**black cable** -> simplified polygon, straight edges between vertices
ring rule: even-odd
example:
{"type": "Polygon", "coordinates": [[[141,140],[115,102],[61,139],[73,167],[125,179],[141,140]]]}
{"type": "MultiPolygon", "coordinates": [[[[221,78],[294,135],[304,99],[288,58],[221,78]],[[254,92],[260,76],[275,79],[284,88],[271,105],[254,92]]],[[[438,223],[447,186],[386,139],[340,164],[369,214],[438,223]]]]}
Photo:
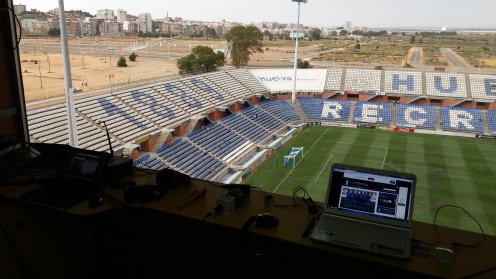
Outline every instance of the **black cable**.
{"type": "Polygon", "coordinates": [[[463,208],[459,206],[453,205],[441,205],[436,211],[434,218],[433,224],[435,232],[439,239],[437,242],[431,244],[429,245],[434,245],[439,243],[442,241],[442,237],[437,228],[436,222],[438,213],[442,208],[447,207],[451,207],[455,208],[460,209],[465,212],[468,216],[474,220],[479,227],[480,230],[482,234],[482,240],[477,243],[473,244],[465,244],[457,242],[453,242],[452,245],[454,246],[458,246],[475,247],[485,242],[486,237],[482,227],[478,221],[469,213],[463,208]]]}

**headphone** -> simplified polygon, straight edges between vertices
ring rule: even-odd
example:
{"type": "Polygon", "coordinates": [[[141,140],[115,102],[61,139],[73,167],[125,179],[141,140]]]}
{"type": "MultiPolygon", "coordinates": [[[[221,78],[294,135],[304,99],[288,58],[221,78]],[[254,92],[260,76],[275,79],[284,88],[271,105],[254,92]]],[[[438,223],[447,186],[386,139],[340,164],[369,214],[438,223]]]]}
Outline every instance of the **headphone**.
{"type": "Polygon", "coordinates": [[[159,185],[146,185],[138,187],[131,186],[124,189],[124,198],[125,202],[129,203],[133,203],[137,201],[138,203],[142,204],[147,203],[151,201],[161,199],[166,193],[166,188],[159,185]]]}
{"type": "Polygon", "coordinates": [[[278,225],[279,219],[270,213],[259,213],[255,216],[252,216],[246,221],[241,230],[241,240],[247,254],[256,257],[261,257],[266,255],[266,248],[269,248],[263,243],[254,243],[252,239],[249,236],[249,227],[255,222],[256,227],[266,229],[272,228],[278,225]]]}
{"type": "Polygon", "coordinates": [[[140,186],[139,187],[133,186],[126,187],[124,190],[124,200],[128,203],[132,203],[137,202],[141,204],[147,203],[154,200],[158,200],[163,197],[166,193],[168,189],[176,189],[182,184],[189,184],[191,180],[189,176],[171,169],[166,168],[159,171],[156,176],[156,184],[152,184],[140,186]]]}
{"type": "Polygon", "coordinates": [[[190,184],[191,180],[191,178],[187,175],[169,168],[165,168],[161,170],[156,174],[156,183],[165,187],[168,189],[176,189],[182,184],[186,185],[190,184]]]}

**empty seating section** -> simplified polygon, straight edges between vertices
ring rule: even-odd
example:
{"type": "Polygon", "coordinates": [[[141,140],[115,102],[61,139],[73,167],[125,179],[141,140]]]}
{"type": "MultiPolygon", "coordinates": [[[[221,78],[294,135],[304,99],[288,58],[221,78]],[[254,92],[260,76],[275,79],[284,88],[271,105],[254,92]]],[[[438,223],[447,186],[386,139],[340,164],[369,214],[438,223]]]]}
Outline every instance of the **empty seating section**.
{"type": "Polygon", "coordinates": [[[403,127],[411,128],[418,127],[430,128],[435,129],[437,120],[436,115],[436,111],[435,107],[427,105],[409,104],[396,104],[396,126],[403,127]]]}
{"type": "Polygon", "coordinates": [[[244,115],[252,121],[263,127],[272,134],[276,132],[285,126],[285,123],[278,119],[273,116],[262,109],[258,106],[251,106],[239,112],[244,115]]]}
{"type": "MultiPolygon", "coordinates": [[[[97,127],[95,125],[78,115],[76,117],[78,133],[78,146],[81,148],[88,149],[110,153],[110,149],[109,144],[107,138],[106,132],[103,126],[97,127]]],[[[112,148],[114,152],[118,150],[123,148],[122,144],[117,141],[112,137],[110,137],[112,148]]]]}
{"type": "Polygon", "coordinates": [[[381,124],[391,124],[391,119],[392,107],[391,103],[385,102],[374,102],[367,101],[363,102],[356,102],[354,112],[354,122],[361,122],[381,124]]]}
{"type": "Polygon", "coordinates": [[[492,134],[496,134],[496,110],[488,110],[486,114],[488,124],[489,132],[492,134]]]}
{"type": "Polygon", "coordinates": [[[194,92],[180,81],[166,82],[168,83],[153,86],[153,90],[154,89],[163,96],[174,104],[190,114],[196,114],[201,113],[210,108],[210,104],[205,100],[200,97],[196,96],[194,92]]]}
{"type": "Polygon", "coordinates": [[[249,119],[240,113],[235,113],[223,118],[221,123],[230,129],[238,133],[252,141],[256,143],[261,143],[265,139],[270,136],[270,133],[265,129],[249,119]]]}
{"type": "Polygon", "coordinates": [[[472,108],[450,107],[441,107],[440,109],[441,125],[442,129],[451,130],[456,130],[476,132],[484,132],[484,127],[482,119],[482,112],[480,109],[472,108]]]}
{"type": "Polygon", "coordinates": [[[212,154],[213,154],[219,158],[222,158],[234,150],[239,146],[245,143],[247,140],[227,128],[227,127],[216,122],[215,122],[208,125],[203,128],[199,132],[188,135],[189,139],[194,143],[200,146],[212,154]]]}
{"type": "Polygon", "coordinates": [[[242,99],[246,96],[253,94],[252,92],[240,83],[234,78],[225,72],[223,71],[218,71],[217,72],[207,73],[204,77],[210,84],[214,84],[220,88],[225,92],[224,97],[226,100],[233,101],[240,99],[242,99]]]}
{"type": "MultiPolygon", "coordinates": [[[[194,115],[204,116],[208,109],[232,105],[235,101],[257,94],[264,94],[269,91],[251,72],[243,69],[220,71],[144,87],[75,100],[78,141],[80,148],[109,152],[109,148],[103,121],[109,130],[113,149],[118,150],[128,143],[139,143],[164,128],[174,128],[189,120],[194,115]]],[[[136,160],[134,166],[152,169],[172,168],[202,179],[211,179],[236,157],[240,149],[247,150],[253,145],[262,143],[289,124],[301,120],[298,112],[290,102],[285,100],[266,100],[254,106],[250,106],[190,133],[187,138],[179,138],[157,149],[157,157],[146,155],[136,160]]],[[[425,84],[422,84],[423,72],[384,71],[384,90],[387,94],[422,95],[423,87],[428,96],[452,98],[467,98],[465,75],[448,73],[425,73],[425,84]]],[[[63,144],[68,144],[68,127],[66,105],[62,104],[27,111],[30,138],[34,141],[63,144]]],[[[308,98],[299,98],[300,108],[309,119],[336,121],[348,121],[351,116],[351,102],[347,100],[308,98]]],[[[481,132],[485,131],[482,110],[456,107],[441,107],[441,122],[442,129],[481,132]]],[[[396,127],[411,127],[436,128],[436,110],[434,106],[410,104],[396,104],[396,127]]],[[[392,106],[390,102],[355,102],[353,121],[382,124],[391,124],[392,106]]],[[[344,90],[381,90],[381,70],[347,69],[344,84],[344,90]]],[[[496,76],[486,75],[469,75],[472,98],[484,100],[496,100],[496,76]]],[[[343,69],[326,69],[325,91],[340,90],[343,79],[343,69]]],[[[496,110],[488,110],[487,121],[490,133],[496,134],[496,110]]]]}
{"type": "Polygon", "coordinates": [[[29,128],[29,134],[32,139],[36,139],[36,141],[48,143],[65,144],[69,143],[68,136],[69,138],[68,131],[67,110],[65,105],[54,105],[56,106],[45,107],[33,110],[27,110],[27,120],[29,128]]]}
{"type": "Polygon", "coordinates": [[[378,70],[373,70],[351,69],[347,69],[346,72],[345,83],[344,90],[356,90],[360,91],[367,90],[371,90],[380,91],[381,75],[382,71],[378,70]]]}
{"type": "Polygon", "coordinates": [[[166,164],[162,161],[156,157],[147,154],[133,161],[133,165],[138,168],[148,169],[155,170],[161,170],[165,168],[168,168],[166,164]]]}
{"type": "Polygon", "coordinates": [[[299,100],[301,108],[307,117],[311,119],[316,119],[338,121],[348,121],[350,116],[350,111],[351,105],[350,101],[346,100],[328,99],[306,98],[300,98],[299,100]]]}
{"type": "Polygon", "coordinates": [[[324,91],[337,91],[341,89],[341,83],[343,74],[343,70],[338,68],[339,69],[333,68],[328,68],[327,70],[325,83],[324,87],[324,91]]]}
{"type": "Polygon", "coordinates": [[[388,94],[392,94],[413,95],[418,96],[422,95],[422,72],[404,71],[385,71],[384,82],[384,91],[388,94]]]}
{"type": "Polygon", "coordinates": [[[183,79],[182,82],[183,84],[193,91],[198,98],[206,101],[202,101],[203,105],[206,109],[213,106],[217,107],[220,106],[226,106],[232,102],[230,96],[221,89],[204,77],[200,76],[198,77],[194,77],[187,79],[183,79]]]}
{"type": "Polygon", "coordinates": [[[128,105],[154,123],[161,127],[166,127],[178,122],[188,119],[187,115],[176,106],[165,99],[151,88],[144,88],[146,89],[134,90],[131,92],[123,92],[117,95],[128,105]]]}
{"type": "Polygon", "coordinates": [[[445,73],[425,72],[425,83],[427,96],[433,96],[451,98],[467,98],[467,93],[465,75],[461,74],[445,73]]]}
{"type": "Polygon", "coordinates": [[[265,110],[279,119],[288,124],[294,121],[300,120],[300,117],[292,105],[287,102],[289,101],[283,100],[275,100],[273,101],[266,101],[259,103],[259,107],[263,108],[265,110]]]}
{"type": "Polygon", "coordinates": [[[263,94],[269,92],[268,88],[267,88],[260,82],[258,80],[252,73],[246,70],[240,69],[235,70],[227,71],[226,73],[230,75],[245,87],[250,90],[251,90],[252,94],[263,94]]]}
{"type": "Polygon", "coordinates": [[[492,75],[483,75],[469,74],[470,81],[471,95],[473,99],[479,99],[483,100],[487,99],[492,100],[496,100],[496,76],[492,75]]]}
{"type": "Polygon", "coordinates": [[[104,95],[102,96],[94,97],[76,102],[76,109],[83,114],[94,121],[95,123],[104,122],[112,136],[116,137],[120,141],[124,143],[132,142],[138,139],[148,136],[157,130],[151,123],[127,106],[123,104],[114,97],[109,95],[104,95]]]}
{"type": "Polygon", "coordinates": [[[225,167],[225,164],[207,152],[199,148],[187,140],[181,140],[161,151],[158,156],[170,166],[193,177],[205,179],[209,179],[225,167]]]}

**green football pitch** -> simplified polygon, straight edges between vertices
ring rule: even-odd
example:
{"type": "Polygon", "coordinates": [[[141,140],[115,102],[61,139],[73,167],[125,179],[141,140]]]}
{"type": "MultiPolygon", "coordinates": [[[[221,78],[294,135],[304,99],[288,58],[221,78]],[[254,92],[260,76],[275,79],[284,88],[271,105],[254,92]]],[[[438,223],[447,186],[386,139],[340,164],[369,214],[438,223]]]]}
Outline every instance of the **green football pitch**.
{"type": "Polygon", "coordinates": [[[417,176],[417,189],[415,195],[413,219],[433,224],[435,213],[442,205],[453,205],[457,207],[444,207],[437,212],[436,224],[466,230],[480,232],[478,222],[486,234],[496,235],[496,140],[394,132],[393,131],[317,126],[311,126],[303,131],[276,151],[263,165],[244,182],[260,188],[265,191],[291,196],[295,188],[299,186],[304,187],[315,201],[324,202],[332,163],[341,163],[411,173],[417,176]],[[284,157],[292,147],[304,147],[303,158],[297,160],[294,168],[283,167],[284,157]]]}

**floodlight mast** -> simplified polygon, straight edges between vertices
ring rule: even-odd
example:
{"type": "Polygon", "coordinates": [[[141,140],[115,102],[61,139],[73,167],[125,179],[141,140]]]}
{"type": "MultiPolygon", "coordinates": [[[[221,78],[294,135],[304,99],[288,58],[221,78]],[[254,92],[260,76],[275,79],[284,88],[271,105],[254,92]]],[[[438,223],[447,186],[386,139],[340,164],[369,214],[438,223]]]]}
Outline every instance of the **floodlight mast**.
{"type": "Polygon", "coordinates": [[[298,4],[298,14],[297,19],[295,47],[294,68],[293,88],[292,95],[292,104],[296,104],[296,90],[297,70],[298,49],[299,34],[300,16],[300,3],[306,3],[309,1],[307,0],[290,0],[293,2],[297,2],[298,4]]]}

